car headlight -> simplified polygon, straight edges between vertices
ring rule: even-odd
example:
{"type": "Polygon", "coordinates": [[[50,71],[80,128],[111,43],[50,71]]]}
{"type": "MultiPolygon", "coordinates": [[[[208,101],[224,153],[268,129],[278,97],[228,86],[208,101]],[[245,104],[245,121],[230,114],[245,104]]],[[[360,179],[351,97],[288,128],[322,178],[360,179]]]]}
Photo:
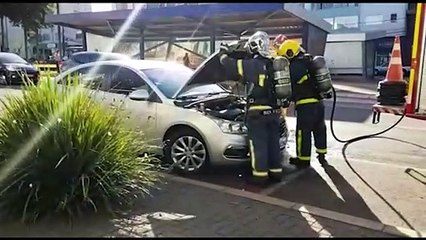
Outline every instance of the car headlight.
{"type": "Polygon", "coordinates": [[[247,128],[243,123],[235,122],[227,120],[221,119],[213,119],[214,122],[216,122],[218,126],[219,126],[223,133],[238,134],[243,134],[247,133],[247,128]]]}

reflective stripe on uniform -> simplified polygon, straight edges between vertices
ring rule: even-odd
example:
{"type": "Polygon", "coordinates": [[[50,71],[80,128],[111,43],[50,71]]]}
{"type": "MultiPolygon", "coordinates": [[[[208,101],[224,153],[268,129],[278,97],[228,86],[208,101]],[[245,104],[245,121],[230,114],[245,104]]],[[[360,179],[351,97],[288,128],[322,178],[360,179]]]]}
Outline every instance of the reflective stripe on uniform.
{"type": "Polygon", "coordinates": [[[316,152],[320,154],[326,154],[327,153],[327,149],[316,149],[316,152]]]}
{"type": "Polygon", "coordinates": [[[308,74],[306,74],[302,76],[297,82],[297,84],[301,84],[308,79],[308,74]]]}
{"type": "Polygon", "coordinates": [[[310,161],[311,157],[309,156],[298,156],[298,159],[304,161],[310,161]]]}
{"type": "Polygon", "coordinates": [[[237,61],[237,70],[239,75],[243,76],[243,67],[242,60],[240,59],[238,60],[237,61]]]}
{"type": "Polygon", "coordinates": [[[315,98],[306,98],[308,99],[303,99],[296,101],[296,105],[306,104],[311,103],[315,103],[319,102],[319,100],[315,98]]]}
{"type": "Polygon", "coordinates": [[[260,87],[264,87],[265,74],[259,74],[259,78],[258,83],[260,87]]]}
{"type": "Polygon", "coordinates": [[[260,177],[264,177],[268,176],[268,173],[266,172],[260,172],[253,170],[252,172],[253,176],[260,177]]]}
{"type": "Polygon", "coordinates": [[[278,168],[276,169],[270,169],[269,171],[273,173],[281,173],[282,172],[282,168],[278,168]]]}
{"type": "Polygon", "coordinates": [[[252,105],[254,106],[250,106],[248,110],[250,111],[251,110],[267,110],[272,109],[272,107],[267,105],[252,105]]]}
{"type": "Polygon", "coordinates": [[[300,156],[301,154],[301,149],[302,145],[301,147],[302,141],[302,130],[298,130],[296,135],[297,141],[297,155],[300,156]]]}
{"type": "Polygon", "coordinates": [[[252,140],[249,140],[250,156],[251,160],[252,172],[253,176],[263,177],[268,175],[268,173],[266,172],[259,172],[255,170],[255,161],[256,161],[254,149],[253,142],[252,140]]]}
{"type": "Polygon", "coordinates": [[[309,161],[310,161],[310,156],[302,156],[302,150],[301,152],[302,146],[302,130],[298,130],[297,133],[297,155],[300,160],[309,161]]]}

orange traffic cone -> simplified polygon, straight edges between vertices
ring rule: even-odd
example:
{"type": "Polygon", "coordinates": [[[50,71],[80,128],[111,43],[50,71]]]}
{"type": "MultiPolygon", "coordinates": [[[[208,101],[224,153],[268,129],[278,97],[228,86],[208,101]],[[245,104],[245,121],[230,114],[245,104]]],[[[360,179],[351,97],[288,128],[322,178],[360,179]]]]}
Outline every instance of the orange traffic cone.
{"type": "Polygon", "coordinates": [[[406,88],[407,82],[403,78],[403,72],[401,56],[400,38],[396,35],[388,69],[385,80],[379,82],[378,94],[377,99],[380,105],[400,106],[404,104],[406,100],[405,97],[407,94],[406,88]]]}
{"type": "Polygon", "coordinates": [[[384,81],[391,83],[399,82],[404,81],[403,78],[403,72],[401,55],[401,51],[400,40],[399,36],[396,36],[394,42],[391,58],[389,63],[387,72],[386,77],[384,81]]]}

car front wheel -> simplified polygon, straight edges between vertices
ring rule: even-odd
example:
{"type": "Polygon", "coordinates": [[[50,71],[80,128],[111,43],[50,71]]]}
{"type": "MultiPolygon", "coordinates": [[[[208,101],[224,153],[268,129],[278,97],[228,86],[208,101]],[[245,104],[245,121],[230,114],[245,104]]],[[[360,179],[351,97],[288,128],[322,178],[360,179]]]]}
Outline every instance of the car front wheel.
{"type": "Polygon", "coordinates": [[[184,173],[193,173],[198,172],[205,169],[208,165],[209,159],[207,148],[205,143],[199,134],[193,130],[189,129],[181,129],[166,136],[166,144],[164,150],[165,161],[174,165],[174,169],[184,173]]]}

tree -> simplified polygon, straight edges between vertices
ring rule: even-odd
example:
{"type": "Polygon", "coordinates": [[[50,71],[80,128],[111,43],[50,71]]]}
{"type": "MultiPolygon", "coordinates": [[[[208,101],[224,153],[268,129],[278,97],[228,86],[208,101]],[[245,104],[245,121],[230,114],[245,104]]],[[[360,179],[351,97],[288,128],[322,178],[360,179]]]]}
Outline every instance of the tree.
{"type": "Polygon", "coordinates": [[[44,19],[45,15],[49,13],[54,13],[55,5],[51,3],[0,3],[0,9],[1,31],[1,38],[2,42],[1,51],[4,51],[4,18],[7,17],[15,25],[25,27],[26,31],[31,30],[35,31],[41,27],[45,26],[44,19]]]}

